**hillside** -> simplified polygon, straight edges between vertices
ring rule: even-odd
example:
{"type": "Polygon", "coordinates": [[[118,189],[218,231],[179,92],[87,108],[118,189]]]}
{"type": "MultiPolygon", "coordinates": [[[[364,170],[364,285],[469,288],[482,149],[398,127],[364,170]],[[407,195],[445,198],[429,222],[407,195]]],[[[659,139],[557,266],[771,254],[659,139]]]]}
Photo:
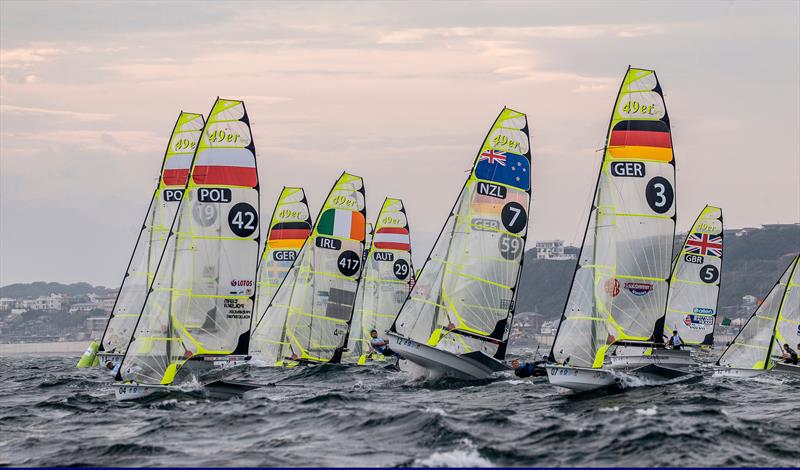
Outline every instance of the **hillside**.
{"type": "Polygon", "coordinates": [[[56,282],[41,282],[8,284],[0,288],[0,297],[21,298],[32,298],[54,294],[60,294],[70,296],[79,296],[91,293],[98,294],[103,294],[111,292],[113,290],[102,286],[93,286],[84,282],[69,284],[64,284],[56,282]]]}
{"type": "MultiPolygon", "coordinates": [[[[725,230],[721,287],[719,303],[720,311],[740,305],[742,296],[750,294],[763,299],[800,249],[800,224],[780,225],[767,225],[762,228],[725,230]]],[[[517,305],[517,312],[533,311],[551,318],[558,318],[564,306],[576,261],[560,261],[538,260],[533,249],[525,253],[525,262],[517,305]]],[[[680,234],[676,237],[675,254],[679,249],[686,234],[680,234]]]]}

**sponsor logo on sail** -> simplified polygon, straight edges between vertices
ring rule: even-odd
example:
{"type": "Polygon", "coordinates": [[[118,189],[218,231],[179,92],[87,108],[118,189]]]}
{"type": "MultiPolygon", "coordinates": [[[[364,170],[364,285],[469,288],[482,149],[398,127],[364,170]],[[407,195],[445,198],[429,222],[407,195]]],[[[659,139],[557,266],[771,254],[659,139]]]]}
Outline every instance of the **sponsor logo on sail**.
{"type": "Polygon", "coordinates": [[[693,308],[693,313],[708,315],[713,315],[714,313],[714,309],[710,308],[702,307],[697,307],[693,308]]]}
{"type": "Polygon", "coordinates": [[[684,319],[684,324],[688,327],[692,329],[702,329],[708,326],[713,325],[714,321],[713,317],[710,317],[702,315],[696,315],[688,314],[684,319]]]}
{"type": "Polygon", "coordinates": [[[654,287],[653,284],[646,283],[630,282],[625,282],[624,288],[633,294],[637,296],[643,296],[647,294],[652,291],[654,287]]]}
{"type": "Polygon", "coordinates": [[[617,279],[611,278],[613,279],[609,279],[605,282],[605,286],[606,293],[612,297],[616,297],[620,291],[620,284],[617,279]]]}

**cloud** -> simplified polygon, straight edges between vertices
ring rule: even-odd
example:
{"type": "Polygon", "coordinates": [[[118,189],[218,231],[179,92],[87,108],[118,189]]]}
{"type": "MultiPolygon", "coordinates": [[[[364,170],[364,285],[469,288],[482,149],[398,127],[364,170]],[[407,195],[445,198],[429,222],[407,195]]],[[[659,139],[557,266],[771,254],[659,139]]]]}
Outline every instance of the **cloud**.
{"type": "Polygon", "coordinates": [[[563,39],[582,40],[606,37],[630,38],[663,33],[664,25],[652,24],[615,24],[611,25],[576,25],[544,26],[513,28],[485,27],[416,28],[409,28],[396,30],[380,35],[377,44],[398,45],[416,44],[438,39],[473,37],[483,38],[490,37],[507,37],[512,30],[515,38],[563,39]]]}
{"type": "MultiPolygon", "coordinates": [[[[82,122],[89,122],[106,121],[116,116],[113,114],[80,112],[41,108],[20,106],[4,104],[0,104],[0,114],[27,114],[53,116],[69,118],[75,119],[82,122]]],[[[28,81],[28,77],[26,77],[26,82],[33,83],[28,81]]]]}
{"type": "Polygon", "coordinates": [[[64,50],[54,47],[25,47],[27,48],[4,49],[0,50],[0,65],[3,68],[20,68],[34,63],[38,63],[46,61],[65,52],[64,50]]]}
{"type": "Polygon", "coordinates": [[[509,77],[509,81],[531,83],[552,83],[556,82],[571,83],[577,83],[577,87],[571,90],[575,92],[589,92],[602,91],[613,89],[618,82],[618,78],[606,77],[596,77],[586,76],[570,72],[552,71],[540,70],[524,65],[514,65],[499,68],[494,70],[494,74],[509,77]]]}

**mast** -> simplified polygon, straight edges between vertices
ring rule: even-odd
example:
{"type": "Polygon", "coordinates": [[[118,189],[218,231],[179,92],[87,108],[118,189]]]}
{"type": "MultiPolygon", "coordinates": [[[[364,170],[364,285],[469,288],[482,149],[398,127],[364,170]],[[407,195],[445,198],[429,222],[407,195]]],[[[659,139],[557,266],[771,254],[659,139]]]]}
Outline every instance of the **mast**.
{"type": "Polygon", "coordinates": [[[790,291],[791,282],[795,275],[800,257],[795,257],[787,283],[786,288],[782,296],[780,304],[776,315],[766,356],[764,363],[764,370],[768,369],[772,353],[772,349],[775,344],[778,324],[785,303],[790,291]]]}

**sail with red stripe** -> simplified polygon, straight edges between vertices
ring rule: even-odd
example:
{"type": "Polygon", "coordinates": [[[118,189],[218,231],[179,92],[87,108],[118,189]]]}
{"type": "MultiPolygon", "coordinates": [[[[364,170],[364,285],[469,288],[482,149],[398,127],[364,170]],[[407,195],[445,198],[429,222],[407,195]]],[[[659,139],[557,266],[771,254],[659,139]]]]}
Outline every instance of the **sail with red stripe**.
{"type": "MultiPolygon", "coordinates": [[[[261,320],[275,294],[282,283],[311,232],[312,224],[308,203],[303,188],[284,187],[280,194],[273,213],[267,238],[259,264],[255,313],[253,317],[253,325],[257,325],[261,320]]],[[[273,334],[280,326],[272,325],[268,320],[261,328],[252,330],[250,349],[262,351],[274,350],[270,354],[277,354],[277,350],[284,346],[280,338],[274,338],[273,334]]]]}
{"type": "Polygon", "coordinates": [[[204,125],[203,115],[181,112],[174,126],[162,164],[161,177],[152,198],[132,255],[100,343],[99,352],[111,354],[124,354],[128,346],[153,278],[166,240],[187,180],[193,156],[204,125]]]}
{"type": "Polygon", "coordinates": [[[243,101],[217,99],[209,115],[193,157],[190,173],[156,270],[151,289],[147,296],[132,339],[117,376],[117,380],[148,384],[168,385],[190,377],[176,375],[188,361],[200,361],[217,356],[246,355],[249,343],[252,310],[255,298],[256,268],[259,251],[259,194],[254,146],[247,112],[243,101]],[[226,168],[250,168],[247,178],[239,178],[237,172],[227,172],[226,168]],[[212,173],[221,177],[208,178],[212,173]]]}
{"type": "Polygon", "coordinates": [[[658,78],[653,70],[628,68],[615,102],[607,135],[606,146],[578,263],[551,352],[554,362],[573,366],[599,368],[603,366],[608,348],[616,342],[649,344],[662,341],[663,323],[670,282],[675,221],[675,169],[670,132],[670,123],[658,78]]]}
{"type": "Polygon", "coordinates": [[[350,330],[348,345],[343,361],[363,364],[370,360],[382,360],[383,356],[373,351],[370,345],[371,338],[370,333],[373,329],[377,331],[379,336],[384,336],[400,309],[414,283],[414,272],[412,264],[409,224],[403,203],[401,199],[386,198],[376,221],[371,245],[365,254],[363,271],[350,330]]]}

